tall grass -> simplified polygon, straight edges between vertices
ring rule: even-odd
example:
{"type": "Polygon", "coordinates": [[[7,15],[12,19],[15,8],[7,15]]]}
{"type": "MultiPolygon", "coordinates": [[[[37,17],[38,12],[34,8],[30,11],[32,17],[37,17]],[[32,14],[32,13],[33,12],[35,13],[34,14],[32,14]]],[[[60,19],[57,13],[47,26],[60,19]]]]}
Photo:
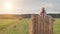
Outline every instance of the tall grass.
{"type": "MultiPolygon", "coordinates": [[[[8,27],[8,24],[15,23],[19,24],[20,25],[20,29],[19,33],[17,28],[12,28],[7,31],[8,34],[29,34],[29,19],[18,20],[6,19],[4,20],[0,20],[0,30],[1,32],[3,28],[4,29],[7,25],[8,27]]],[[[60,34],[60,18],[55,18],[54,17],[55,21],[53,24],[53,30],[54,34],[60,34]]],[[[0,33],[1,34],[3,33],[0,32],[0,33]]]]}
{"type": "Polygon", "coordinates": [[[10,20],[5,19],[7,20],[0,20],[1,22],[0,23],[0,34],[2,34],[1,30],[2,31],[5,31],[1,29],[3,29],[6,28],[9,24],[14,23],[16,23],[17,25],[21,25],[19,26],[20,30],[19,32],[18,29],[15,27],[12,28],[8,30],[6,30],[8,34],[29,34],[29,19],[18,20],[14,20],[8,19],[10,20]]]}
{"type": "Polygon", "coordinates": [[[60,18],[55,18],[55,22],[53,24],[53,28],[54,34],[60,34],[60,18]]]}

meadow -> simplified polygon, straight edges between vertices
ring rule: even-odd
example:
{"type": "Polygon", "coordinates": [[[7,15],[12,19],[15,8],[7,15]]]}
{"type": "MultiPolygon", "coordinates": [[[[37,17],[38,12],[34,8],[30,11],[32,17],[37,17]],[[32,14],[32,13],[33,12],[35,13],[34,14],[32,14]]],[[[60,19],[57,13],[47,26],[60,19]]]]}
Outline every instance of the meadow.
{"type": "MultiPolygon", "coordinates": [[[[29,34],[29,19],[24,19],[20,20],[14,19],[0,19],[0,34],[29,34]],[[18,30],[18,28],[19,28],[19,29],[18,30]],[[6,32],[8,33],[5,33],[6,32]]],[[[55,21],[53,24],[53,30],[54,34],[60,34],[60,18],[55,18],[54,17],[55,21]]]]}
{"type": "Polygon", "coordinates": [[[54,34],[60,34],[60,18],[55,18],[55,22],[53,24],[53,30],[54,34]]]}
{"type": "Polygon", "coordinates": [[[28,34],[29,32],[29,25],[28,22],[29,24],[29,19],[18,20],[16,19],[1,19],[0,22],[0,34],[28,34]]]}

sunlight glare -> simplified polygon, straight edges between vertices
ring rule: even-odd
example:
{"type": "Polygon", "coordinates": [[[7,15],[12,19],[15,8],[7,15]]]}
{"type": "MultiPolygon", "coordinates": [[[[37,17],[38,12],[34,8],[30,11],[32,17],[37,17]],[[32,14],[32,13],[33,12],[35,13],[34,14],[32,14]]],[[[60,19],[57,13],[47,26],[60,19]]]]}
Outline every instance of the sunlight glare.
{"type": "Polygon", "coordinates": [[[12,9],[12,3],[8,2],[7,1],[4,5],[5,9],[9,10],[12,9]]]}

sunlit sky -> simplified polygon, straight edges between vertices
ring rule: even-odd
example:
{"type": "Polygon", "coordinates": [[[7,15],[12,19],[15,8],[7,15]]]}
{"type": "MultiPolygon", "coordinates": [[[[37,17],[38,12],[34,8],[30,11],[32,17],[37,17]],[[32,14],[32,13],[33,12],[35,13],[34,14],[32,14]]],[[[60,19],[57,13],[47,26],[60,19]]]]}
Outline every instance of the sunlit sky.
{"type": "Polygon", "coordinates": [[[49,13],[60,13],[60,0],[0,0],[0,14],[28,14],[37,13],[38,14],[40,12],[42,7],[45,7],[46,12],[49,13]]]}

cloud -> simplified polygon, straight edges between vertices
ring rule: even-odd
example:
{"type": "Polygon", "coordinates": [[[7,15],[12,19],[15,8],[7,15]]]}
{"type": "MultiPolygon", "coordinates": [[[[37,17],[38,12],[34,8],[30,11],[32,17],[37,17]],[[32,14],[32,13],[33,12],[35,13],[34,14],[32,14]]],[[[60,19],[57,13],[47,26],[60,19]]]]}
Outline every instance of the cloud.
{"type": "MultiPolygon", "coordinates": [[[[45,7],[46,10],[46,12],[59,12],[60,11],[60,0],[8,0],[14,3],[13,5],[14,5],[14,9],[13,10],[11,10],[12,12],[8,12],[8,13],[39,13],[41,10],[42,7],[45,7]]],[[[0,9],[0,13],[4,13],[3,10],[1,10],[2,7],[2,2],[4,2],[4,0],[0,0],[0,7],[1,7],[0,9]],[[1,2],[1,1],[3,1],[1,2]]],[[[7,0],[5,0],[6,2],[7,0]]]]}

